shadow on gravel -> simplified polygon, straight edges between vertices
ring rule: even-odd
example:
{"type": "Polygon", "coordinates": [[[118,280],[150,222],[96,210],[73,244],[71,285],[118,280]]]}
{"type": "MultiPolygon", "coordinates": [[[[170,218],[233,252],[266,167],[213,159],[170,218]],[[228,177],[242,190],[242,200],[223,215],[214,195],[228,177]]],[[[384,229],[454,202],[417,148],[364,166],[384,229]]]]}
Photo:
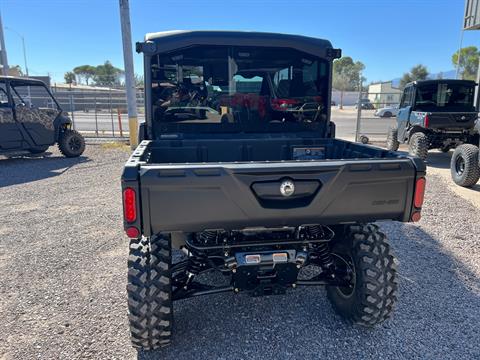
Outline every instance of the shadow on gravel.
{"type": "Polygon", "coordinates": [[[438,152],[429,152],[428,155],[427,161],[427,165],[430,166],[442,169],[449,169],[450,165],[451,157],[453,153],[452,151],[446,153],[438,152]]]}
{"type": "Polygon", "coordinates": [[[82,156],[75,158],[68,158],[61,156],[50,156],[53,154],[48,152],[42,155],[32,156],[22,156],[0,159],[0,188],[13,185],[31,182],[60,175],[76,165],[92,161],[88,157],[82,156]]]}
{"type": "Polygon", "coordinates": [[[389,222],[380,224],[389,237],[399,260],[400,286],[399,302],[392,319],[372,330],[349,325],[334,313],[326,298],[325,290],[321,288],[303,288],[291,291],[287,295],[253,298],[246,295],[218,295],[181,301],[175,304],[174,336],[172,346],[156,351],[138,353],[138,359],[282,359],[293,358],[314,359],[330,357],[339,358],[456,358],[459,354],[463,358],[480,358],[478,326],[480,312],[479,279],[460,263],[444,252],[439,242],[416,226],[389,222]]]}

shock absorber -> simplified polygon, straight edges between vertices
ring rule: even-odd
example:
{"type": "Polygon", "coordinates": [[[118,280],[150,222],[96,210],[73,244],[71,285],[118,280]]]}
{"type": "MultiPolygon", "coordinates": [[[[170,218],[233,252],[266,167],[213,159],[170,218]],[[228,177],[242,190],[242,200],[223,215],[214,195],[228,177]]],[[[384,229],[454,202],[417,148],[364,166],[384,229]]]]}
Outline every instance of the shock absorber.
{"type": "Polygon", "coordinates": [[[216,230],[207,230],[200,232],[197,236],[198,241],[203,245],[207,245],[216,242],[218,233],[217,232],[216,230]]]}
{"type": "Polygon", "coordinates": [[[203,252],[196,250],[193,249],[189,250],[189,260],[187,266],[187,273],[189,277],[190,278],[196,275],[197,275],[206,268],[206,264],[208,260],[208,259],[207,255],[203,252]]]}
{"type": "MultiPolygon", "coordinates": [[[[315,244],[314,249],[320,264],[323,269],[327,270],[331,268],[334,263],[334,261],[330,251],[329,245],[327,241],[315,244]]],[[[307,238],[312,239],[318,239],[324,237],[325,233],[322,226],[318,225],[307,226],[306,230],[307,238]]]]}
{"type": "Polygon", "coordinates": [[[316,249],[316,253],[319,261],[322,268],[326,270],[330,269],[334,263],[334,261],[332,255],[331,255],[328,242],[322,242],[317,245],[316,249]]]}

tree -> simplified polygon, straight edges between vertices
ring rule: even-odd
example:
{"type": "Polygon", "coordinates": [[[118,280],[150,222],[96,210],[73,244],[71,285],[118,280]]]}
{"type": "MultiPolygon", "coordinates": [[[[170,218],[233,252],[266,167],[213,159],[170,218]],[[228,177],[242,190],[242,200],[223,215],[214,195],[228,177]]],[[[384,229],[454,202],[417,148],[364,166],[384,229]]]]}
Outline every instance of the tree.
{"type": "Polygon", "coordinates": [[[12,65],[14,66],[10,66],[8,70],[8,75],[11,76],[23,76],[24,74],[20,65],[12,65]]]}
{"type": "Polygon", "coordinates": [[[64,74],[64,77],[66,84],[71,84],[75,82],[76,78],[76,76],[74,72],[69,71],[64,74]]]}
{"type": "Polygon", "coordinates": [[[404,88],[407,83],[414,81],[427,79],[428,75],[428,69],[423,65],[419,64],[411,68],[410,72],[404,73],[400,81],[400,88],[404,88]]]}
{"type": "Polygon", "coordinates": [[[473,46],[469,46],[461,49],[452,55],[452,61],[453,65],[457,66],[462,79],[475,80],[476,78],[479,63],[479,59],[480,53],[477,47],[473,46]],[[460,57],[460,63],[458,62],[460,57]]]}
{"type": "Polygon", "coordinates": [[[124,72],[122,69],[117,68],[112,65],[110,61],[107,60],[103,65],[100,65],[95,68],[95,74],[93,78],[96,84],[102,86],[107,86],[109,87],[121,84],[121,77],[124,72]]]}
{"type": "Polygon", "coordinates": [[[89,80],[94,77],[96,72],[96,68],[95,66],[87,65],[80,65],[82,66],[78,66],[73,69],[73,73],[78,76],[79,80],[79,82],[82,82],[82,79],[85,80],[85,84],[89,86],[89,80]]]}
{"type": "Polygon", "coordinates": [[[135,74],[135,86],[138,88],[143,88],[144,86],[144,79],[143,75],[135,74]]]}
{"type": "Polygon", "coordinates": [[[333,87],[336,89],[341,91],[340,109],[343,109],[343,97],[344,91],[350,91],[358,89],[361,90],[359,86],[364,79],[361,75],[361,71],[365,68],[364,64],[359,61],[355,62],[353,60],[351,57],[346,56],[341,58],[334,61],[333,66],[333,87]]]}

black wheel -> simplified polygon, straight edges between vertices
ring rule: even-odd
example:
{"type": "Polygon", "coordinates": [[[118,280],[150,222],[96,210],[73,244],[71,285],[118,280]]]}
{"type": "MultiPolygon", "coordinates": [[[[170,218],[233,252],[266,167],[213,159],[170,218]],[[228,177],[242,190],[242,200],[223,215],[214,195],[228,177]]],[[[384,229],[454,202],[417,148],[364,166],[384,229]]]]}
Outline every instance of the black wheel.
{"type": "Polygon", "coordinates": [[[383,117],[388,117],[386,118],[392,117],[393,114],[389,111],[386,111],[383,115],[383,117]]]}
{"type": "Polygon", "coordinates": [[[78,157],[84,152],[85,148],[85,141],[82,135],[76,131],[67,129],[62,131],[59,137],[58,143],[58,147],[60,151],[64,156],[69,157],[78,157]]]}
{"type": "Polygon", "coordinates": [[[412,134],[409,140],[409,154],[413,156],[418,157],[424,161],[426,161],[428,155],[429,141],[427,135],[421,132],[416,133],[412,134]]]}
{"type": "Polygon", "coordinates": [[[398,129],[394,127],[390,127],[388,131],[386,145],[387,149],[391,151],[397,151],[399,147],[400,144],[398,140],[398,129]]]}
{"type": "Polygon", "coordinates": [[[200,111],[199,109],[199,119],[203,120],[208,119],[207,112],[205,109],[201,109],[200,111]]]}
{"type": "Polygon", "coordinates": [[[390,316],[397,298],[397,288],[398,290],[395,259],[385,236],[374,224],[351,226],[347,227],[346,238],[333,244],[332,254],[336,260],[337,266],[346,266],[353,275],[353,284],[349,287],[339,287],[331,286],[327,287],[327,296],[337,313],[352,323],[370,327],[382,322],[390,316]]]}
{"type": "Polygon", "coordinates": [[[32,148],[29,149],[29,152],[33,154],[40,154],[45,152],[49,147],[48,145],[43,145],[45,146],[39,146],[32,148]]]}
{"type": "Polygon", "coordinates": [[[128,297],[129,319],[132,343],[134,347],[149,350],[169,345],[171,337],[173,314],[171,284],[171,253],[170,238],[165,236],[156,236],[149,239],[132,239],[130,243],[130,252],[128,262],[128,280],[127,289],[128,297]]]}
{"type": "Polygon", "coordinates": [[[457,147],[455,150],[451,159],[451,175],[454,182],[458,185],[465,187],[470,187],[476,184],[480,178],[479,152],[479,148],[470,144],[465,144],[457,147]]]}

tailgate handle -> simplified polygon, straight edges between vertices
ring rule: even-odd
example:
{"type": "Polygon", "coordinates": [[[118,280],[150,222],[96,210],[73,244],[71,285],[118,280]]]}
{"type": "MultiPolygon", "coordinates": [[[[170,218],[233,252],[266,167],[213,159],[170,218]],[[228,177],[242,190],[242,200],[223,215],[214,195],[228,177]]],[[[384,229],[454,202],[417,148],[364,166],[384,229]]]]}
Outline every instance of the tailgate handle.
{"type": "Polygon", "coordinates": [[[279,201],[283,202],[301,199],[307,199],[313,197],[320,187],[321,183],[317,180],[297,180],[299,181],[287,178],[277,181],[272,181],[256,182],[252,184],[251,188],[256,197],[261,200],[272,201],[279,201]]]}

